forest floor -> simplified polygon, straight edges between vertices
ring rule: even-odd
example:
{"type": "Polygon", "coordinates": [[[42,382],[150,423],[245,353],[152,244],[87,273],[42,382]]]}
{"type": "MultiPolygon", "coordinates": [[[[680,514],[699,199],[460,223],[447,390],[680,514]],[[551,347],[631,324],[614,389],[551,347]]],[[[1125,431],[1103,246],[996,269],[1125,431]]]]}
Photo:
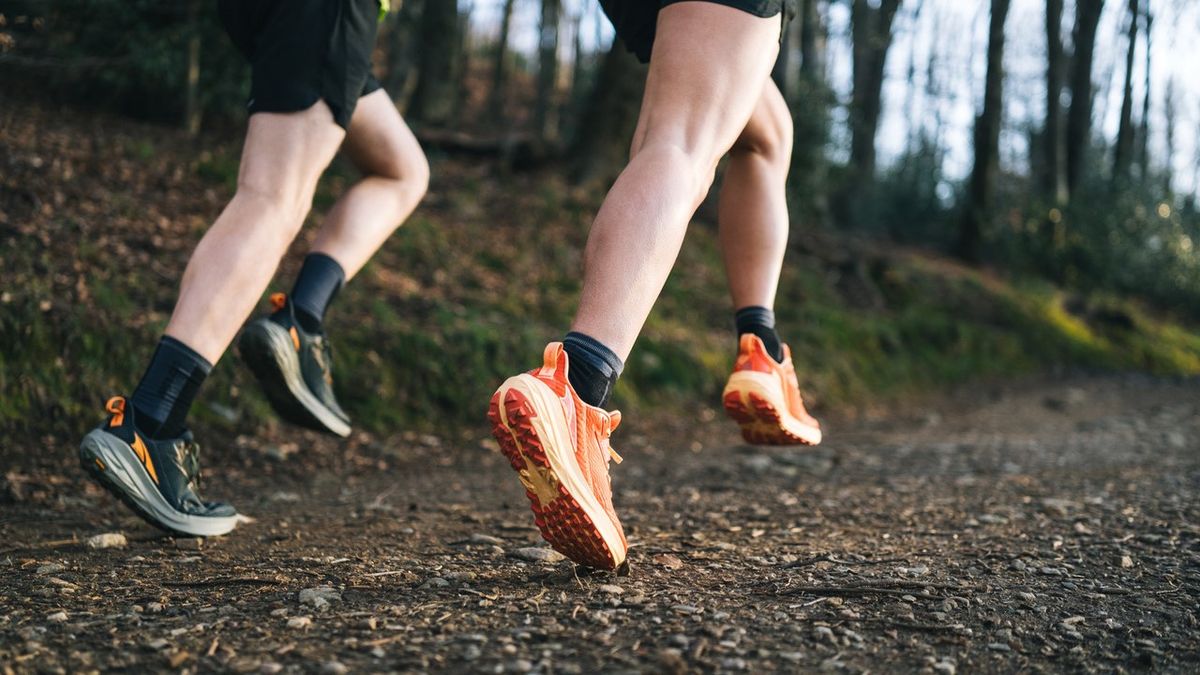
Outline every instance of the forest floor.
{"type": "Polygon", "coordinates": [[[301,431],[279,446],[242,438],[208,452],[205,493],[230,500],[254,519],[228,536],[203,541],[163,538],[82,477],[69,444],[3,449],[7,491],[0,529],[0,671],[83,672],[102,669],[261,672],[431,671],[454,672],[923,671],[927,672],[1198,671],[1200,656],[1200,381],[1104,375],[977,385],[857,420],[830,420],[826,444],[809,450],[746,447],[714,407],[629,420],[614,440],[627,460],[614,471],[615,498],[632,545],[628,575],[588,574],[542,548],[518,482],[481,427],[468,442],[410,433],[382,443],[363,433],[344,444],[301,431]],[[122,532],[128,543],[117,548],[90,549],[90,536],[122,532]]]}

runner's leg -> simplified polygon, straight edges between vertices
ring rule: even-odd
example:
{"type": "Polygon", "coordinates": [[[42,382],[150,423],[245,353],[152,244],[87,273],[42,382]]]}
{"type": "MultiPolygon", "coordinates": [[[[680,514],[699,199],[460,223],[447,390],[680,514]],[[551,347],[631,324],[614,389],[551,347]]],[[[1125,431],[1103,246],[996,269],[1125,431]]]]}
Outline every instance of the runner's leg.
{"type": "Polygon", "coordinates": [[[667,6],[660,12],[648,79],[630,162],[610,191],[595,220],[585,253],[585,278],[579,309],[572,330],[599,341],[624,361],[672,267],[690,219],[711,184],[717,162],[733,145],[757,106],[777,54],[781,17],[760,18],[733,8],[705,2],[683,2],[667,6]]]}
{"type": "Polygon", "coordinates": [[[344,131],[335,124],[329,109],[322,101],[297,113],[258,113],[251,116],[242,155],[236,194],[200,242],[185,270],[180,295],[165,334],[184,343],[212,364],[218,360],[259,299],[309,211],[317,182],[343,139],[344,131]]]}
{"type": "Polygon", "coordinates": [[[326,216],[317,236],[311,252],[324,254],[337,261],[344,270],[346,279],[353,277],[382,244],[411,213],[426,191],[429,179],[429,167],[423,151],[387,94],[381,89],[360,99],[348,128],[343,150],[363,175],[336,203],[326,216]]]}

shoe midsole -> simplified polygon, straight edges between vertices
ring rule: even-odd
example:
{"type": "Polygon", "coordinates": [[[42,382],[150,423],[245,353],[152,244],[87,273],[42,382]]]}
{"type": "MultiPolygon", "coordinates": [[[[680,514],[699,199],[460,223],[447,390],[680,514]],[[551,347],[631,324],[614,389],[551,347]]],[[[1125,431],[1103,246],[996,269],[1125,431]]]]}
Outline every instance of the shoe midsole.
{"type": "Polygon", "coordinates": [[[626,551],[620,535],[610,517],[597,498],[586,480],[575,456],[566,418],[561,401],[549,387],[532,375],[522,374],[508,379],[499,389],[499,410],[502,423],[508,430],[512,431],[503,402],[508,391],[516,390],[524,394],[537,413],[529,420],[540,440],[552,471],[596,527],[612,556],[615,565],[619,566],[625,561],[626,551]]]}
{"type": "MultiPolygon", "coordinates": [[[[768,402],[780,416],[779,426],[785,431],[814,445],[819,444],[822,438],[822,433],[820,429],[804,423],[791,414],[777,377],[771,374],[752,371],[739,371],[732,374],[723,392],[723,397],[736,391],[747,410],[754,410],[749,399],[752,392],[768,402]]],[[[773,424],[767,420],[759,420],[759,422],[773,424]]]]}
{"type": "Polygon", "coordinates": [[[162,527],[171,531],[194,536],[213,536],[226,534],[235,528],[238,522],[238,516],[205,516],[184,513],[172,506],[162,495],[131,448],[122,440],[100,429],[95,429],[85,436],[80,449],[81,460],[90,467],[98,458],[103,465],[102,471],[108,484],[121,492],[140,507],[144,514],[162,527]]]}
{"type": "Polygon", "coordinates": [[[299,358],[294,348],[291,337],[285,329],[270,321],[263,320],[251,329],[262,332],[258,335],[266,341],[266,348],[273,358],[288,390],[299,404],[331,432],[342,437],[348,436],[351,431],[350,425],[341,419],[334,413],[310,391],[303,378],[299,358]]]}

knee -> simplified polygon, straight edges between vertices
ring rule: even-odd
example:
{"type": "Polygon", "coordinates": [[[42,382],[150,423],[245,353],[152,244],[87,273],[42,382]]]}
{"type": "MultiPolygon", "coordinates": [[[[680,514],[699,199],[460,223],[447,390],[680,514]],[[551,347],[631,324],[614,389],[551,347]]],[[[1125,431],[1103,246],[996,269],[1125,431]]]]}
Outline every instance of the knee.
{"type": "Polygon", "coordinates": [[[668,166],[675,178],[687,181],[689,190],[693,194],[697,204],[705,197],[715,178],[716,169],[721,155],[703,144],[693,143],[685,143],[671,137],[656,137],[652,134],[643,138],[641,144],[635,148],[632,154],[634,161],[642,156],[651,157],[662,166],[668,166]]]}
{"type": "Polygon", "coordinates": [[[392,160],[383,167],[371,172],[371,174],[389,181],[401,203],[408,204],[417,202],[427,193],[429,185],[431,172],[429,164],[425,154],[418,149],[416,152],[398,152],[393,154],[392,160]]]}
{"type": "Polygon", "coordinates": [[[768,106],[765,114],[760,115],[749,124],[730,150],[730,155],[755,156],[785,170],[790,162],[794,138],[793,124],[789,111],[782,104],[768,106]]]}
{"type": "Polygon", "coordinates": [[[297,235],[311,207],[313,187],[299,186],[267,186],[240,180],[233,201],[249,211],[256,222],[270,225],[284,239],[289,242],[297,235]]]}

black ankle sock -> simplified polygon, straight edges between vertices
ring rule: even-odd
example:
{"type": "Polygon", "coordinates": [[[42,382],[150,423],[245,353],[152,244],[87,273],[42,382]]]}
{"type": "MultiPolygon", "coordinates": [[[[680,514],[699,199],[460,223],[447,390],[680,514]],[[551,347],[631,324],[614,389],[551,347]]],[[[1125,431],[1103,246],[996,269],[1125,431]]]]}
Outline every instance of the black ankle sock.
{"type": "Polygon", "coordinates": [[[138,431],[154,439],[166,439],[178,437],[185,428],[185,420],[196,394],[213,367],[210,363],[182,342],[169,336],[163,336],[158,344],[147,370],[130,398],[130,403],[136,411],[135,421],[138,431]]]}
{"type": "Polygon", "coordinates": [[[784,357],[781,340],[775,328],[775,316],[772,310],[759,306],[750,306],[738,309],[735,315],[736,329],[739,337],[748,333],[756,335],[762,340],[767,351],[776,361],[782,363],[784,357]]]}
{"type": "Polygon", "coordinates": [[[312,333],[321,332],[323,319],[329,305],[345,282],[345,273],[341,265],[329,256],[319,253],[313,253],[306,256],[292,291],[291,299],[297,320],[305,331],[312,333]]]}
{"type": "Polygon", "coordinates": [[[590,405],[602,408],[606,407],[616,382],[623,368],[623,363],[619,357],[607,347],[590,336],[577,332],[569,332],[563,341],[564,348],[569,358],[568,378],[571,385],[582,400],[590,405]]]}

